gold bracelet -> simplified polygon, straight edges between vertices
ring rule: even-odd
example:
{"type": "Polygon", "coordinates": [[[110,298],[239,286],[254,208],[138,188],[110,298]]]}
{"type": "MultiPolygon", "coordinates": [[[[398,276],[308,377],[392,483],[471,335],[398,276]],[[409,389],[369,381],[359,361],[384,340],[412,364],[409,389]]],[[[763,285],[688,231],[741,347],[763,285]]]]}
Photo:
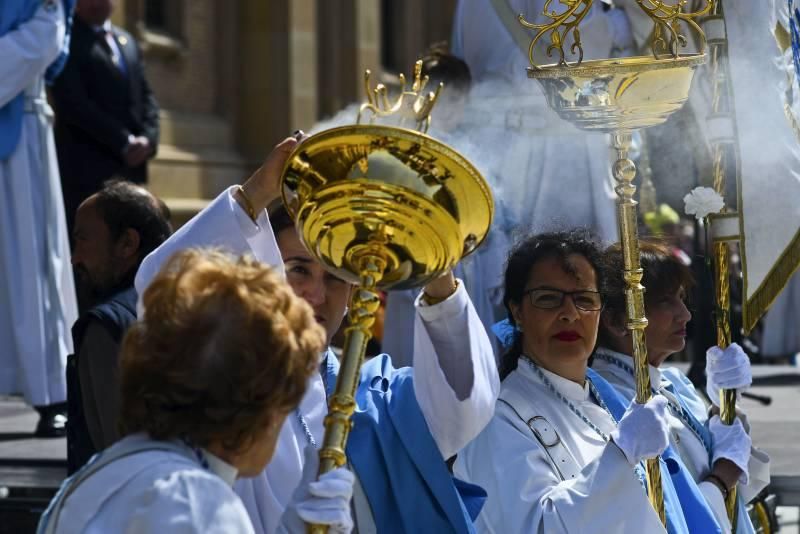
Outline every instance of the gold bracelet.
{"type": "Polygon", "coordinates": [[[710,482],[718,488],[722,494],[724,499],[727,500],[730,489],[726,485],[724,481],[717,475],[713,473],[709,473],[705,478],[705,480],[710,482]]]}
{"type": "Polygon", "coordinates": [[[237,190],[244,205],[242,206],[245,210],[253,222],[256,222],[257,218],[257,215],[252,203],[241,185],[237,186],[237,190]]]}
{"type": "Polygon", "coordinates": [[[423,289],[422,299],[426,305],[431,306],[438,304],[446,300],[452,296],[457,290],[459,286],[459,280],[455,278],[454,284],[452,287],[450,292],[446,296],[442,297],[435,297],[428,295],[423,289]]]}

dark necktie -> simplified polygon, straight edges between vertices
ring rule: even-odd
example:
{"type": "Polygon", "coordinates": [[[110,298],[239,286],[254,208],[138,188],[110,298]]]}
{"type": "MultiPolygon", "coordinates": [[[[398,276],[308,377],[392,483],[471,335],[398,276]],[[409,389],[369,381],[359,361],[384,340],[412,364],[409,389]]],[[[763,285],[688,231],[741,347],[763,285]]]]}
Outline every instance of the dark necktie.
{"type": "Polygon", "coordinates": [[[118,47],[114,40],[113,33],[102,28],[97,31],[97,33],[101,44],[109,54],[111,61],[120,72],[124,73],[124,67],[122,63],[122,59],[120,56],[120,52],[118,47]]]}

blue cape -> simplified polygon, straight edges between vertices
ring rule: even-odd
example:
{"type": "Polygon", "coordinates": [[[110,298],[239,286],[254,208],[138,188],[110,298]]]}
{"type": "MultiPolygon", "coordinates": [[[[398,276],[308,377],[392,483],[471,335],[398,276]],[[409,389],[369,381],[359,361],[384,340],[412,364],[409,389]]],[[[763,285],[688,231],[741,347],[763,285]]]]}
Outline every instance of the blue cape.
{"type": "MultiPolygon", "coordinates": [[[[362,366],[359,384],[356,391],[356,409],[352,419],[353,425],[346,448],[347,455],[360,481],[370,505],[378,532],[385,534],[416,532],[461,533],[475,533],[474,522],[486,498],[486,492],[478,486],[461,481],[452,477],[431,434],[417,401],[413,387],[413,370],[409,368],[394,369],[389,356],[384,354],[371,359],[362,366]]],[[[329,350],[326,373],[329,396],[332,395],[339,363],[329,350]]]]}
{"type": "MultiPolygon", "coordinates": [[[[694,387],[686,376],[675,368],[667,368],[662,371],[662,375],[671,385],[671,390],[680,403],[685,413],[693,422],[693,427],[698,431],[709,456],[709,463],[713,457],[713,438],[706,424],[699,419],[706,414],[706,408],[704,402],[698,397],[694,387]]],[[[747,512],[746,503],[739,492],[738,496],[736,534],[755,534],[755,529],[747,512]]]]}

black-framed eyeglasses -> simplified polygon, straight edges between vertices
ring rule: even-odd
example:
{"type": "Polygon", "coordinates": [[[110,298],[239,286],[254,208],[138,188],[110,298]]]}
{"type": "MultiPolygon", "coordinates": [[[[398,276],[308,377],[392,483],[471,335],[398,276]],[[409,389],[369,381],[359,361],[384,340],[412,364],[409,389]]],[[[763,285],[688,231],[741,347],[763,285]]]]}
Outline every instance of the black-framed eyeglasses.
{"type": "Polygon", "coordinates": [[[603,307],[603,301],[600,293],[596,291],[587,290],[567,292],[555,289],[535,288],[526,291],[522,294],[529,296],[531,305],[537,308],[544,309],[555,309],[561,307],[566,296],[570,297],[573,303],[579,310],[586,311],[600,311],[603,307]]]}

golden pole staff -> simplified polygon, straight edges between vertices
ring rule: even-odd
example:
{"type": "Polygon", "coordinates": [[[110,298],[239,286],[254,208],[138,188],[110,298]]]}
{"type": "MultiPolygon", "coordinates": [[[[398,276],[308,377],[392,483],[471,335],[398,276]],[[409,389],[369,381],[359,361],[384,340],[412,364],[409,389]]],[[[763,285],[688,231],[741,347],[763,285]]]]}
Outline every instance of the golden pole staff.
{"type": "MultiPolygon", "coordinates": [[[[727,51],[728,47],[722,0],[715,0],[706,21],[717,25],[720,33],[709,39],[710,63],[713,88],[711,111],[711,117],[718,118],[723,117],[729,121],[735,133],[736,125],[732,107],[732,96],[729,81],[727,51]]],[[[727,241],[722,240],[713,242],[716,311],[715,318],[718,346],[724,348],[731,344],[730,307],[729,248],[727,241]]],[[[734,136],[730,139],[716,139],[712,142],[713,188],[724,199],[726,187],[726,177],[737,172],[738,155],[734,136]]],[[[724,424],[732,424],[735,418],[736,390],[721,390],[720,395],[720,418],[724,424]]],[[[735,486],[730,489],[726,499],[726,508],[732,527],[732,532],[736,532],[737,506],[737,492],[735,486]]]]}
{"type": "MultiPolygon", "coordinates": [[[[424,94],[427,77],[421,77],[422,61],[416,62],[412,87],[406,90],[405,76],[400,75],[402,90],[396,101],[390,101],[387,88],[381,84],[371,89],[368,70],[364,75],[368,101],[360,107],[357,123],[365,111],[371,113],[370,124],[357,124],[324,130],[300,143],[287,160],[281,183],[283,203],[294,220],[304,246],[329,272],[356,285],[351,296],[343,354],[334,393],[330,398],[319,468],[319,475],[346,464],[346,445],[356,407],[355,397],[360,371],[379,303],[378,290],[415,288],[452,269],[459,260],[476,249],[488,233],[493,214],[493,201],[490,188],[475,167],[452,148],[426,135],[431,111],[441,89],[424,94]],[[403,122],[412,122],[418,130],[374,124],[375,118],[394,115],[403,122]]],[[[309,525],[309,533],[324,534],[329,529],[323,525],[309,525]]]]}
{"type": "MultiPolygon", "coordinates": [[[[640,262],[638,231],[637,201],[633,199],[637,190],[633,182],[636,175],[636,165],[628,157],[631,146],[631,131],[619,131],[613,134],[613,145],[617,153],[617,159],[613,166],[613,174],[618,184],[615,190],[618,196],[617,205],[617,215],[624,266],[623,278],[626,284],[625,297],[628,320],[626,325],[632,336],[634,364],[636,383],[636,403],[645,404],[653,396],[649,373],[645,330],[648,323],[645,315],[644,300],[644,287],[641,283],[643,272],[640,262]]],[[[659,457],[646,459],[646,475],[649,500],[658,514],[662,524],[667,524],[663,500],[663,493],[659,457]]]]}
{"type": "MultiPolygon", "coordinates": [[[[629,157],[632,131],[662,123],[686,102],[696,67],[705,62],[705,40],[703,32],[694,19],[709,12],[711,0],[704,0],[706,6],[694,12],[683,12],[685,0],[676,0],[672,5],[666,0],[636,0],[639,7],[654,23],[650,49],[653,56],[584,61],[579,26],[592,6],[593,0],[562,0],[563,13],[552,8],[552,0],[546,0],[541,16],[550,21],[541,24],[527,22],[521,14],[518,19],[522,25],[537,32],[530,44],[528,76],[536,79],[541,83],[550,107],[562,117],[584,130],[611,133],[618,158],[613,165],[613,175],[617,182],[617,214],[624,264],[625,296],[628,320],[627,327],[632,334],[636,383],[636,403],[646,403],[652,395],[648,366],[645,330],[647,323],[644,311],[644,291],[639,253],[636,187],[633,183],[637,169],[629,157]],[[701,36],[701,51],[696,54],[680,54],[679,50],[687,41],[679,29],[682,22],[701,36]],[[558,63],[540,67],[534,57],[543,47],[548,56],[557,53],[558,63]],[[570,64],[566,57],[565,45],[578,60],[570,64]],[[548,36],[551,42],[542,47],[537,45],[543,36],[548,36]]],[[[651,458],[646,461],[648,496],[662,523],[666,524],[659,458],[651,458]]]]}
{"type": "MultiPolygon", "coordinates": [[[[372,327],[375,320],[375,315],[380,305],[380,298],[376,286],[382,279],[386,261],[378,254],[363,256],[359,284],[351,296],[348,314],[349,325],[345,329],[344,351],[334,393],[329,400],[329,414],[324,418],[325,433],[320,458],[319,475],[346,464],[345,446],[352,424],[350,419],[355,409],[354,395],[358,384],[359,371],[364,359],[367,344],[372,336],[372,327]]],[[[326,527],[316,526],[311,532],[328,532],[326,527]]]]}

